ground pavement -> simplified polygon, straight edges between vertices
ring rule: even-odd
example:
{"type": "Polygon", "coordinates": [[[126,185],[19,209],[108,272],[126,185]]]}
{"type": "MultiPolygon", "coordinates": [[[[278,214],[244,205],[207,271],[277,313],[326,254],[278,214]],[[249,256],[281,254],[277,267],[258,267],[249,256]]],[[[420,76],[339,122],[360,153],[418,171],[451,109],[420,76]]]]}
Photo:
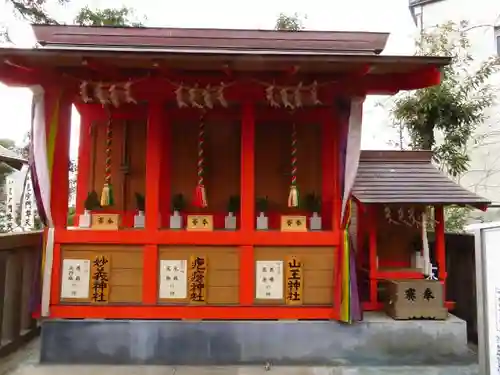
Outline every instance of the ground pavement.
{"type": "Polygon", "coordinates": [[[263,364],[262,366],[225,366],[221,367],[211,366],[192,367],[188,366],[102,366],[80,365],[42,365],[38,364],[39,356],[39,339],[36,339],[12,355],[0,360],[0,375],[479,375],[478,365],[462,366],[395,366],[386,367],[380,366],[374,367],[338,366],[334,367],[280,366],[275,366],[263,364]]]}

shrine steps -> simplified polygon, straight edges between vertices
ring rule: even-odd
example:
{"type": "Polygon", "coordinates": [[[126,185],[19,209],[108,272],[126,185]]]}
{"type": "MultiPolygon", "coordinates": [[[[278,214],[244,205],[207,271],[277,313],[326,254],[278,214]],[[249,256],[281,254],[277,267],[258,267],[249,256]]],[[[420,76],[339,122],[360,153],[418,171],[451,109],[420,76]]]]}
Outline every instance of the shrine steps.
{"type": "Polygon", "coordinates": [[[466,322],[453,316],[445,321],[395,321],[381,313],[366,313],[363,321],[352,325],[347,325],[331,321],[208,321],[70,320],[48,320],[43,323],[41,341],[41,364],[173,365],[202,366],[234,366],[263,365],[268,362],[273,366],[326,366],[330,367],[347,366],[470,366],[477,362],[476,355],[467,347],[466,322]]]}

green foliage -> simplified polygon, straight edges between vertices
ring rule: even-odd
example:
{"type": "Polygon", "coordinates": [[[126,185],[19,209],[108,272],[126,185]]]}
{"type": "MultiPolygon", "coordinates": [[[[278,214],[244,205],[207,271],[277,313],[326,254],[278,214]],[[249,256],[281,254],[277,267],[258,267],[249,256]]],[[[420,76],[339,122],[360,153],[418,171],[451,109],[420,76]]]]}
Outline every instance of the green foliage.
{"type": "MultiPolygon", "coordinates": [[[[72,207],[69,207],[68,210],[67,225],[70,226],[74,226],[74,221],[76,213],[76,209],[73,205],[72,207]]],[[[36,222],[35,224],[35,229],[36,227],[36,222]]]]}
{"type": "Polygon", "coordinates": [[[321,210],[321,197],[315,193],[313,191],[312,193],[308,193],[304,198],[304,202],[303,204],[306,209],[311,213],[319,213],[321,210]]]}
{"type": "Polygon", "coordinates": [[[268,197],[266,196],[264,197],[260,197],[256,199],[256,209],[258,212],[259,213],[266,213],[268,209],[268,197]]]}
{"type": "Polygon", "coordinates": [[[173,195],[171,203],[173,211],[177,211],[180,212],[184,210],[186,206],[186,202],[184,198],[183,194],[180,193],[173,195]]]}
{"type": "Polygon", "coordinates": [[[494,103],[494,92],[487,79],[497,70],[498,59],[493,57],[479,64],[472,57],[469,51],[470,45],[467,35],[468,22],[462,22],[458,25],[450,22],[429,31],[423,31],[417,42],[417,56],[445,56],[451,58],[451,64],[443,68],[441,85],[402,94],[396,98],[392,113],[395,123],[404,127],[409,133],[412,149],[434,151],[435,160],[441,168],[452,176],[457,176],[467,171],[470,159],[467,153],[467,146],[476,128],[485,118],[484,111],[494,103]],[[443,133],[443,142],[436,142],[436,131],[443,133]]]}
{"type": "MultiPolygon", "coordinates": [[[[46,9],[47,1],[45,0],[7,0],[12,6],[17,15],[18,15],[27,21],[31,23],[44,24],[58,24],[58,22],[48,14],[46,9]]],[[[69,2],[69,0],[58,0],[59,4],[63,5],[69,2]]]]}
{"type": "Polygon", "coordinates": [[[100,201],[96,191],[94,190],[90,192],[89,192],[84,204],[85,209],[91,211],[101,208],[100,201]]]}
{"type": "Polygon", "coordinates": [[[145,196],[141,194],[136,192],[135,195],[136,202],[136,206],[137,210],[145,212],[145,196]]]}
{"type": "Polygon", "coordinates": [[[93,10],[86,6],[80,10],[74,22],[78,25],[83,26],[106,26],[129,27],[139,27],[143,26],[141,22],[137,21],[134,21],[135,14],[133,9],[124,6],[116,9],[112,8],[106,8],[93,10]]]}
{"type": "MultiPolygon", "coordinates": [[[[108,8],[92,10],[87,5],[79,11],[74,23],[83,26],[116,26],[125,27],[130,26],[137,27],[142,26],[141,22],[135,20],[134,10],[124,6],[120,8],[108,8]]],[[[48,0],[5,0],[12,5],[12,7],[16,15],[31,23],[38,24],[61,24],[58,20],[52,17],[47,11],[48,0]]],[[[8,39],[8,30],[4,29],[0,30],[0,35],[3,35],[4,39],[8,39]]],[[[57,0],[60,5],[68,4],[71,0],[57,0]]]]}
{"type": "Polygon", "coordinates": [[[228,212],[236,213],[239,212],[241,199],[239,195],[233,195],[229,197],[228,206],[228,212]]]}
{"type": "Polygon", "coordinates": [[[445,219],[445,231],[449,233],[461,233],[464,231],[464,227],[466,223],[470,213],[473,210],[469,207],[449,206],[450,207],[445,207],[444,211],[445,219]]]}
{"type": "MultiPolygon", "coordinates": [[[[303,22],[301,16],[297,13],[292,14],[294,15],[289,16],[284,13],[280,13],[276,21],[275,30],[282,31],[300,31],[304,29],[303,22]]],[[[306,16],[303,18],[307,18],[306,16]]]]}

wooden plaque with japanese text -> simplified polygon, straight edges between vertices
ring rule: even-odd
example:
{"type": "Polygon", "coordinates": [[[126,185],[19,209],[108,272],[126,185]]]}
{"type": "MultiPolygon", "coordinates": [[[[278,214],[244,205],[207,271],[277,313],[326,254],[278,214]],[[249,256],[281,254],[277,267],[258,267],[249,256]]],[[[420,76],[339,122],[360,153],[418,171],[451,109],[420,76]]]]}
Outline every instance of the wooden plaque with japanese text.
{"type": "Polygon", "coordinates": [[[109,279],[111,267],[111,259],[109,255],[104,253],[95,256],[91,261],[91,292],[90,290],[91,298],[91,303],[96,304],[106,304],[109,302],[110,286],[110,279],[109,279]]]}
{"type": "Polygon", "coordinates": [[[302,305],[303,301],[303,274],[302,263],[298,257],[294,256],[287,256],[285,265],[286,269],[285,278],[285,298],[286,304],[291,305],[302,305]]]}
{"type": "Polygon", "coordinates": [[[189,259],[188,278],[188,297],[189,303],[194,304],[207,304],[207,270],[208,266],[207,261],[207,257],[203,255],[200,256],[196,255],[191,255],[189,259]]]}

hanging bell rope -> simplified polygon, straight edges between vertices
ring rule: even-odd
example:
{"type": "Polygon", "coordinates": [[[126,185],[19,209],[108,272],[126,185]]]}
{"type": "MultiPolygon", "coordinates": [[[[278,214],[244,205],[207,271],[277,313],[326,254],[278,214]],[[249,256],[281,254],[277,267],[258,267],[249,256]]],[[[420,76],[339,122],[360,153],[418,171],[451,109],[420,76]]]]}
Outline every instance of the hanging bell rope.
{"type": "Polygon", "coordinates": [[[294,122],[292,126],[291,143],[291,183],[288,200],[288,207],[299,207],[299,194],[297,184],[297,137],[296,126],[294,122]]]}
{"type": "Polygon", "coordinates": [[[111,181],[112,173],[111,175],[112,157],[112,122],[111,115],[109,112],[106,133],[106,148],[105,152],[106,156],[105,163],[105,176],[103,189],[102,191],[100,203],[102,207],[113,206],[113,193],[111,181]]]}
{"type": "Polygon", "coordinates": [[[195,194],[195,200],[194,204],[198,207],[203,208],[207,207],[207,203],[206,192],[204,184],[204,171],[205,164],[204,153],[205,131],[205,127],[204,118],[205,117],[201,116],[199,125],[198,142],[198,149],[197,172],[197,177],[198,179],[195,194]]]}

